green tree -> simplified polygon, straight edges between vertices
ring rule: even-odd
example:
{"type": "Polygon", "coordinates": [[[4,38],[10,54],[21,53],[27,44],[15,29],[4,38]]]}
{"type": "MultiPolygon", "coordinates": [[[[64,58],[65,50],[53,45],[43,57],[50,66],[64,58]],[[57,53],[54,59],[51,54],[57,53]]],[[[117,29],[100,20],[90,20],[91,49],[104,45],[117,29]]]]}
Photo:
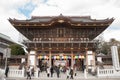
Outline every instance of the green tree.
{"type": "Polygon", "coordinates": [[[101,53],[105,54],[106,55],[107,55],[110,49],[110,45],[106,42],[104,42],[101,47],[101,53]]]}
{"type": "Polygon", "coordinates": [[[14,55],[25,55],[25,52],[21,45],[15,44],[13,44],[9,46],[11,49],[11,54],[14,55]]]}
{"type": "Polygon", "coordinates": [[[117,39],[111,38],[109,42],[104,42],[101,47],[101,52],[105,54],[106,54],[110,53],[111,49],[110,50],[111,46],[115,45],[118,46],[119,42],[120,41],[115,40],[117,39]]]}
{"type": "Polygon", "coordinates": [[[115,38],[111,38],[109,42],[104,42],[101,46],[101,52],[105,54],[106,54],[110,53],[111,54],[111,52],[109,51],[111,51],[110,47],[113,46],[117,46],[118,47],[118,51],[119,63],[120,61],[120,41],[116,40],[115,38]]]}
{"type": "Polygon", "coordinates": [[[119,42],[119,40],[118,42],[115,38],[111,38],[110,41],[110,45],[113,46],[113,45],[118,46],[119,42]]]}

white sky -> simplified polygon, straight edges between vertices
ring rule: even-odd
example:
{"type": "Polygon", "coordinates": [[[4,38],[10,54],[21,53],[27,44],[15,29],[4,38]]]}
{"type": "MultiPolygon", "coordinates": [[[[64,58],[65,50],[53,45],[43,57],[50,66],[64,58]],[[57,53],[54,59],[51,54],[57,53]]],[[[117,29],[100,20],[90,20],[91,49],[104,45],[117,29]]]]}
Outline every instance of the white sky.
{"type": "Polygon", "coordinates": [[[19,34],[17,30],[11,26],[11,25],[8,21],[9,18],[23,19],[27,19],[31,17],[32,16],[48,16],[52,15],[53,16],[58,16],[61,12],[63,15],[80,16],[90,16],[94,19],[103,19],[110,18],[114,17],[115,19],[111,26],[104,31],[104,38],[107,42],[110,38],[115,38],[115,39],[120,41],[120,7],[120,0],[6,0],[0,0],[0,33],[2,33],[11,37],[14,41],[18,41],[18,34],[19,34]]]}

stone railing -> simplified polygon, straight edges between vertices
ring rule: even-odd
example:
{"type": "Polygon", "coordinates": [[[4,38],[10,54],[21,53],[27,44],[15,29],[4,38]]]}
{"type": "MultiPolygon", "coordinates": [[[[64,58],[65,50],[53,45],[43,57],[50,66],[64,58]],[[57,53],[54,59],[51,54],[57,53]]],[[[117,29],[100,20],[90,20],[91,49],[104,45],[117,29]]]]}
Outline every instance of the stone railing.
{"type": "Polygon", "coordinates": [[[4,73],[4,71],[5,70],[0,68],[0,77],[4,76],[5,71],[4,73]]]}
{"type": "Polygon", "coordinates": [[[8,75],[8,77],[24,77],[25,76],[25,72],[26,71],[22,70],[10,69],[8,75]]]}
{"type": "Polygon", "coordinates": [[[112,76],[114,73],[114,69],[99,69],[98,67],[97,72],[97,76],[100,77],[105,77],[112,76]]]}
{"type": "Polygon", "coordinates": [[[120,69],[119,71],[114,69],[101,69],[97,68],[97,76],[100,77],[120,77],[120,69]]]}
{"type": "MultiPolygon", "coordinates": [[[[16,69],[10,69],[8,73],[8,77],[26,77],[26,73],[24,69],[20,70],[16,69]]],[[[4,76],[5,78],[5,70],[4,69],[0,69],[0,77],[4,76]]],[[[38,71],[35,71],[34,76],[34,78],[38,78],[38,71]]]]}

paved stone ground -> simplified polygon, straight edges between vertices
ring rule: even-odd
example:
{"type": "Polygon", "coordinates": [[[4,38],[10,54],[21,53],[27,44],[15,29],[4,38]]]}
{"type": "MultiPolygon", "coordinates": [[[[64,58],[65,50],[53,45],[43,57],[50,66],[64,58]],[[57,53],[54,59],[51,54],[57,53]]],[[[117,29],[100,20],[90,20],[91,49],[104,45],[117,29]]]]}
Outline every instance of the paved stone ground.
{"type": "MultiPolygon", "coordinates": [[[[87,74],[87,78],[86,79],[83,72],[78,72],[76,77],[75,75],[74,78],[75,79],[66,79],[66,74],[62,73],[60,76],[60,78],[55,77],[57,76],[55,72],[53,76],[54,77],[47,77],[47,76],[46,72],[43,72],[41,73],[39,78],[33,78],[33,76],[31,80],[120,80],[120,76],[119,78],[99,78],[95,76],[93,76],[89,74],[87,74]]],[[[21,78],[11,78],[9,77],[5,79],[0,79],[1,80],[30,80],[25,78],[27,77],[21,78]]]]}
{"type": "MultiPolygon", "coordinates": [[[[58,78],[60,79],[56,78],[33,78],[30,80],[120,80],[120,78],[98,78],[86,79],[81,78],[73,79],[66,79],[58,78]]],[[[30,79],[22,78],[8,78],[5,80],[28,80],[30,79]]]]}

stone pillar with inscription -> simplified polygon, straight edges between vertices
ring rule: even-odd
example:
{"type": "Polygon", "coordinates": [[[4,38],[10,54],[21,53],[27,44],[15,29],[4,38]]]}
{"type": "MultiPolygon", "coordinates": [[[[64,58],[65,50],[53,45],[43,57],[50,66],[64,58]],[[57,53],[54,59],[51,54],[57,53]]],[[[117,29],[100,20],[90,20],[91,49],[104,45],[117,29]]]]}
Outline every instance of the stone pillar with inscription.
{"type": "Polygon", "coordinates": [[[111,48],[112,58],[113,66],[116,70],[120,70],[120,66],[119,62],[118,51],[117,46],[112,46],[111,48]]]}
{"type": "Polygon", "coordinates": [[[88,67],[88,70],[92,70],[93,71],[95,67],[95,53],[92,51],[87,51],[87,57],[86,55],[87,59],[87,64],[86,62],[87,67],[86,70],[88,67]]]}
{"type": "Polygon", "coordinates": [[[36,67],[36,51],[32,50],[29,52],[28,61],[28,66],[35,67],[36,67]]]}

